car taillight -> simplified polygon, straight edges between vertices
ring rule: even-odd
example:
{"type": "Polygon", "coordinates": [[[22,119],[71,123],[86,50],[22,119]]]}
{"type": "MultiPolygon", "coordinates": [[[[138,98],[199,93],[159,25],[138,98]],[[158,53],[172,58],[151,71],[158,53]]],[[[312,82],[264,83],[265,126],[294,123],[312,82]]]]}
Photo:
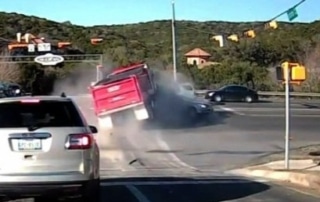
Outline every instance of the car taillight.
{"type": "Polygon", "coordinates": [[[65,145],[66,149],[75,150],[80,150],[89,149],[92,147],[94,140],[91,134],[70,134],[68,137],[65,145]]]}

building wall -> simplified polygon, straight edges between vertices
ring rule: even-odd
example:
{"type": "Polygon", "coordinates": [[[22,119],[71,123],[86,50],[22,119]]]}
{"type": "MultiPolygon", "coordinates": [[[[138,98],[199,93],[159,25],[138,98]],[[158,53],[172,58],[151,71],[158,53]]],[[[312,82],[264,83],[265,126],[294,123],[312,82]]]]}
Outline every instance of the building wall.
{"type": "Polygon", "coordinates": [[[187,64],[193,65],[197,65],[207,62],[207,58],[195,57],[188,57],[187,60],[187,64]]]}

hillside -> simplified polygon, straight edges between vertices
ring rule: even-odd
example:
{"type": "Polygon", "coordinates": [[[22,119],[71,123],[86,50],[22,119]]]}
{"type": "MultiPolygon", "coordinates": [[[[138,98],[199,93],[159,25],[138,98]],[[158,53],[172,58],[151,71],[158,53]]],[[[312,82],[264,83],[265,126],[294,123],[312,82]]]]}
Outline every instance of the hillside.
{"type": "MultiPolygon", "coordinates": [[[[177,33],[177,40],[179,63],[182,64],[185,59],[182,55],[192,49],[198,47],[204,49],[212,55],[211,60],[218,62],[228,61],[230,64],[235,62],[243,62],[243,65],[251,65],[261,67],[271,67],[286,59],[305,62],[307,56],[317,48],[320,41],[320,20],[309,24],[301,23],[279,23],[279,28],[275,30],[265,30],[262,22],[247,23],[211,22],[176,21],[177,33]],[[252,39],[247,39],[241,36],[239,44],[227,40],[225,47],[220,48],[217,43],[210,39],[210,36],[218,34],[231,34],[236,33],[241,35],[244,31],[253,28],[256,30],[256,38],[252,39]]],[[[8,39],[14,39],[17,32],[39,34],[45,35],[52,39],[67,40],[71,41],[76,47],[87,53],[103,53],[114,62],[124,64],[130,61],[143,60],[148,60],[160,67],[164,68],[171,64],[172,58],[171,43],[171,21],[156,21],[144,23],[108,26],[100,26],[86,27],[73,25],[69,22],[59,23],[36,17],[17,14],[0,12],[0,24],[2,31],[0,37],[8,39]],[[101,37],[105,39],[102,43],[97,46],[90,45],[90,39],[93,37],[101,37]]],[[[206,77],[207,80],[204,85],[219,82],[206,77]]],[[[203,73],[193,72],[193,75],[199,79],[203,73]]],[[[208,72],[200,78],[204,80],[208,72]]],[[[187,71],[180,65],[181,71],[187,71]]]]}

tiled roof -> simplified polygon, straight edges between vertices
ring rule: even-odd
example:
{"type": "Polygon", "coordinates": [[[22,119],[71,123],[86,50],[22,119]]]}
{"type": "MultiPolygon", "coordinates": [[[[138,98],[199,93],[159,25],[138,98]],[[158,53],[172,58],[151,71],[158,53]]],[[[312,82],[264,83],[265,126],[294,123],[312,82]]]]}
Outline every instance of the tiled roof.
{"type": "Polygon", "coordinates": [[[199,48],[196,48],[194,49],[189,52],[185,54],[185,56],[190,57],[202,57],[200,56],[205,57],[210,57],[211,55],[205,51],[199,48]]]}

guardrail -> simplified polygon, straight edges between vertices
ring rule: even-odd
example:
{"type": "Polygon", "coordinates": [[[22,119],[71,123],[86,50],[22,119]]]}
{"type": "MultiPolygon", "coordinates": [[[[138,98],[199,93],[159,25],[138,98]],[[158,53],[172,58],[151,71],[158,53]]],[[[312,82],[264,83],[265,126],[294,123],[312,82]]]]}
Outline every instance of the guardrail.
{"type": "MultiPolygon", "coordinates": [[[[290,92],[290,96],[292,97],[296,97],[313,98],[320,98],[320,93],[313,93],[295,92],[290,92]]],[[[283,97],[285,96],[285,92],[280,92],[264,91],[260,91],[258,92],[259,96],[266,97],[283,97]]],[[[205,94],[208,90],[197,90],[195,91],[198,96],[204,96],[205,94]]]]}

